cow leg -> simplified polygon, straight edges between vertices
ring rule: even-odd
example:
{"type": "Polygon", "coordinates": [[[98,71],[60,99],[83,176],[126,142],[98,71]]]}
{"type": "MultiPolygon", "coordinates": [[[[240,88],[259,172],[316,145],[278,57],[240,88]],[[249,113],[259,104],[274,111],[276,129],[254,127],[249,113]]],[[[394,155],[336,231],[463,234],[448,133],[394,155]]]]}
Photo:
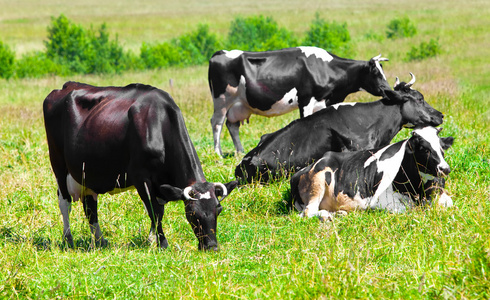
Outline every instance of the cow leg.
{"type": "Polygon", "coordinates": [[[63,230],[63,238],[65,242],[67,242],[69,247],[72,248],[74,247],[73,238],[71,233],[69,219],[69,215],[71,211],[71,198],[65,199],[63,196],[60,190],[58,190],[58,202],[60,211],[62,215],[64,229],[63,230]]]}
{"type": "Polygon", "coordinates": [[[226,115],[227,111],[225,95],[220,95],[220,97],[213,99],[214,105],[214,112],[211,121],[214,143],[214,150],[218,155],[222,156],[222,152],[220,144],[220,137],[223,125],[226,115]]]}
{"type": "Polygon", "coordinates": [[[226,124],[229,132],[231,136],[233,142],[235,146],[237,153],[243,153],[245,152],[240,140],[239,136],[239,132],[240,122],[231,123],[227,118],[226,124]]]}
{"type": "Polygon", "coordinates": [[[168,242],[165,236],[163,231],[161,222],[163,217],[164,211],[164,205],[159,204],[155,196],[151,197],[149,186],[147,183],[143,183],[143,187],[136,187],[141,198],[144,204],[146,210],[151,221],[151,226],[148,240],[152,244],[155,240],[155,235],[158,242],[159,247],[165,250],[168,246],[168,242]]]}
{"type": "Polygon", "coordinates": [[[95,245],[104,247],[107,246],[107,240],[103,238],[99,224],[98,220],[97,205],[97,196],[88,195],[84,197],[83,202],[83,208],[86,216],[89,221],[90,230],[95,239],[95,245]]]}

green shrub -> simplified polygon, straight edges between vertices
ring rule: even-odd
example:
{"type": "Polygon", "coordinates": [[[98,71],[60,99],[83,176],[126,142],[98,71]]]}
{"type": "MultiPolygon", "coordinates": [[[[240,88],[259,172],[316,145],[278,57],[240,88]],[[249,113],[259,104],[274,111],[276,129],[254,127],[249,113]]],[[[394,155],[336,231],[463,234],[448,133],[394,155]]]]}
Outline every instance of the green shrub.
{"type": "Polygon", "coordinates": [[[21,59],[17,60],[15,66],[15,76],[18,78],[37,78],[42,77],[46,75],[66,75],[70,72],[67,68],[54,62],[49,58],[42,52],[36,52],[23,55],[21,59]]]}
{"type": "Polygon", "coordinates": [[[441,52],[441,48],[437,39],[431,39],[428,43],[426,42],[421,42],[419,46],[420,47],[412,47],[410,51],[407,53],[407,57],[406,60],[409,61],[418,60],[422,60],[428,58],[437,56],[441,52]]]}
{"type": "Polygon", "coordinates": [[[216,51],[221,49],[222,47],[221,43],[216,35],[209,32],[209,26],[207,25],[200,24],[195,32],[191,32],[191,33],[180,38],[179,41],[182,49],[186,50],[186,45],[192,45],[192,51],[193,53],[196,49],[199,54],[195,59],[198,64],[207,63],[209,59],[216,51]]]}
{"type": "Polygon", "coordinates": [[[5,44],[1,41],[0,42],[0,78],[4,78],[6,79],[10,78],[13,74],[13,67],[15,59],[15,55],[13,51],[5,44]]]}
{"type": "Polygon", "coordinates": [[[79,25],[73,24],[62,14],[57,18],[52,18],[52,24],[48,29],[48,39],[45,43],[47,49],[46,56],[55,62],[68,67],[69,70],[74,73],[108,73],[119,72],[128,68],[125,63],[129,60],[122,48],[118,43],[117,39],[112,41],[109,38],[105,23],[96,32],[92,29],[86,30],[79,25]]]}
{"type": "Polygon", "coordinates": [[[404,18],[391,20],[387,27],[388,27],[386,34],[388,39],[394,39],[399,38],[410,37],[414,36],[417,32],[417,30],[415,26],[410,20],[408,17],[404,17],[404,18]]]}
{"type": "Polygon", "coordinates": [[[207,62],[214,52],[220,49],[220,44],[215,34],[210,34],[208,25],[199,25],[198,29],[194,32],[184,35],[179,38],[173,39],[169,42],[165,42],[157,45],[150,45],[143,42],[140,52],[140,57],[143,63],[146,68],[160,68],[170,66],[182,66],[197,65],[207,63],[207,62]]]}
{"type": "Polygon", "coordinates": [[[347,24],[345,23],[341,24],[334,21],[329,23],[320,18],[319,14],[316,14],[315,18],[311,24],[302,43],[305,46],[314,46],[322,48],[332,53],[342,57],[352,57],[354,53],[351,44],[350,34],[347,28],[347,24]]]}
{"type": "Polygon", "coordinates": [[[232,22],[226,43],[226,48],[231,49],[238,49],[248,51],[263,51],[286,48],[294,46],[298,46],[297,40],[292,33],[283,28],[279,28],[276,22],[271,17],[255,16],[256,17],[241,18],[237,18],[232,22]]]}

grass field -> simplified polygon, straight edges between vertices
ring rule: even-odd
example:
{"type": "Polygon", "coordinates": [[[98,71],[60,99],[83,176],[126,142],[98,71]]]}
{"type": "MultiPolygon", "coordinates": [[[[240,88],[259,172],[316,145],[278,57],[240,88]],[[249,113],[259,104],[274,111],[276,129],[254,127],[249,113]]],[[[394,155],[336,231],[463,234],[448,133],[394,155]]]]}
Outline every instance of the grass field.
{"type": "MultiPolygon", "coordinates": [[[[161,41],[195,29],[199,23],[208,23],[211,31],[224,35],[234,17],[260,14],[273,17],[278,23],[299,35],[305,31],[317,11],[324,19],[346,22],[353,38],[358,59],[368,59],[380,53],[391,59],[383,66],[391,84],[396,76],[407,80],[411,71],[418,77],[414,87],[422,92],[430,104],[445,114],[443,136],[455,136],[455,145],[445,154],[452,169],[446,187],[455,204],[453,208],[416,209],[405,214],[390,214],[382,212],[359,212],[322,224],[316,219],[302,219],[284,206],[290,182],[281,180],[266,186],[252,185],[235,190],[223,203],[224,209],[218,220],[219,253],[198,252],[196,239],[186,220],[181,202],[167,204],[163,227],[171,246],[164,252],[146,242],[150,223],[137,192],[100,196],[99,209],[102,231],[111,243],[106,249],[92,249],[90,231],[80,204],[74,205],[70,220],[76,248],[68,250],[62,246],[62,222],[57,203],[56,182],[49,163],[42,113],[42,101],[51,90],[60,88],[66,80],[73,80],[98,85],[124,85],[134,82],[150,84],[170,92],[182,111],[208,180],[226,182],[233,180],[233,171],[240,158],[232,155],[223,160],[214,154],[210,122],[212,103],[207,84],[207,66],[128,73],[120,75],[59,77],[0,81],[0,267],[0,298],[42,299],[65,298],[165,298],[262,299],[399,298],[490,299],[490,12],[488,1],[378,1],[368,4],[362,1],[249,1],[245,4],[234,0],[219,4],[215,1],[160,2],[152,1],[87,1],[65,4],[52,0],[39,2],[32,0],[0,1],[0,38],[19,54],[42,49],[50,17],[63,13],[76,23],[96,27],[105,21],[112,35],[116,34],[126,47],[137,51],[142,42],[161,41]],[[367,37],[377,34],[383,37],[389,20],[406,15],[417,25],[418,34],[412,38],[397,40],[374,40],[367,37]],[[437,58],[416,62],[403,61],[410,47],[437,37],[443,51],[437,58]]],[[[295,112],[275,119],[254,117],[240,131],[245,150],[253,149],[262,134],[281,128],[299,115],[295,112]]],[[[377,99],[363,92],[349,97],[347,101],[369,101],[377,99]]],[[[227,132],[222,141],[224,152],[232,153],[233,145],[227,132]]],[[[397,139],[409,137],[409,130],[402,130],[397,139]]]]}

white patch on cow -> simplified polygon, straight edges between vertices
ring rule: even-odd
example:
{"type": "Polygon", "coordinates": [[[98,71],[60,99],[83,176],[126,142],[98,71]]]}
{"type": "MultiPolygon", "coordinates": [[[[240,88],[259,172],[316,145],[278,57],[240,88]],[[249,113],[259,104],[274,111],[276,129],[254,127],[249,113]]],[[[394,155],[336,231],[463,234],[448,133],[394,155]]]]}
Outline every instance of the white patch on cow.
{"type": "Polygon", "coordinates": [[[341,106],[353,106],[357,104],[357,102],[341,102],[343,103],[338,103],[330,106],[337,110],[341,106]]]}
{"type": "Polygon", "coordinates": [[[313,97],[309,100],[311,101],[304,107],[303,108],[303,116],[306,117],[318,111],[326,108],[325,100],[317,100],[317,99],[313,97]]]}
{"type": "Polygon", "coordinates": [[[91,196],[93,197],[95,201],[97,201],[97,197],[98,195],[90,189],[84,187],[80,184],[73,178],[71,174],[68,174],[66,179],[67,183],[67,188],[69,193],[72,197],[75,202],[79,200],[81,200],[82,197],[87,196],[91,196]]]}
{"type": "Polygon", "coordinates": [[[301,46],[299,47],[298,47],[305,55],[307,58],[312,55],[314,55],[318,58],[321,59],[326,62],[329,62],[333,60],[333,57],[325,50],[317,47],[305,46],[301,46]]]}
{"type": "Polygon", "coordinates": [[[283,98],[273,104],[269,110],[263,111],[257,109],[253,109],[254,114],[270,117],[282,115],[297,109],[298,105],[297,89],[293,88],[283,96],[283,98]]]}
{"type": "Polygon", "coordinates": [[[297,92],[298,92],[296,88],[294,88],[285,94],[282,100],[286,101],[292,105],[293,105],[295,102],[297,106],[297,102],[298,101],[297,92]],[[290,102],[291,101],[293,102],[290,102]]]}
{"type": "Polygon", "coordinates": [[[452,199],[447,193],[443,192],[439,197],[438,202],[437,200],[438,205],[442,206],[443,207],[451,207],[453,206],[453,202],[452,199]]]}
{"type": "Polygon", "coordinates": [[[227,50],[223,50],[225,54],[228,58],[234,59],[240,56],[243,52],[242,50],[233,50],[229,51],[227,50]]]}
{"type": "Polygon", "coordinates": [[[59,208],[62,215],[64,229],[63,230],[64,237],[71,238],[71,233],[69,219],[69,215],[71,211],[71,202],[66,199],[63,198],[61,191],[58,190],[59,197],[58,198],[59,204],[59,208]]]}
{"type": "Polygon", "coordinates": [[[209,191],[203,194],[202,193],[200,199],[211,199],[211,196],[209,191]]]}
{"type": "Polygon", "coordinates": [[[377,173],[383,173],[382,178],[375,193],[373,197],[372,196],[373,201],[377,202],[379,197],[388,189],[390,188],[393,181],[400,168],[405,152],[405,150],[408,140],[405,140],[397,153],[396,153],[391,157],[382,161],[379,160],[381,156],[387,149],[394,145],[389,145],[381,149],[377,152],[372,155],[364,164],[364,168],[368,167],[372,162],[377,162],[377,173]]]}
{"type": "Polygon", "coordinates": [[[371,209],[383,209],[387,210],[391,212],[396,212],[400,213],[406,211],[406,209],[412,207],[412,201],[408,196],[395,192],[390,181],[390,185],[384,191],[380,193],[376,196],[377,193],[372,197],[365,199],[366,203],[368,204],[371,209]]]}
{"type": "Polygon", "coordinates": [[[378,69],[382,75],[385,81],[386,80],[387,80],[383,70],[379,61],[375,60],[375,65],[378,69]]]}
{"type": "Polygon", "coordinates": [[[415,129],[414,132],[421,136],[423,138],[429,143],[431,147],[436,153],[440,162],[438,166],[438,169],[442,169],[444,168],[449,169],[449,166],[445,160],[443,155],[442,148],[440,143],[440,139],[437,134],[438,130],[436,128],[432,127],[426,127],[419,129],[415,129]]]}

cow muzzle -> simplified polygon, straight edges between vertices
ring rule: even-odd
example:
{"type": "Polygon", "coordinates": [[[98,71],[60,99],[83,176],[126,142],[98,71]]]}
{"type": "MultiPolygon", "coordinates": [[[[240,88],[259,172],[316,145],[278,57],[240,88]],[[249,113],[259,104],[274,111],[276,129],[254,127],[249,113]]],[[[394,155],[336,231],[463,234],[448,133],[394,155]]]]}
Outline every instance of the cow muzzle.
{"type": "Polygon", "coordinates": [[[437,172],[439,177],[444,177],[448,175],[451,171],[450,166],[446,164],[444,165],[438,165],[437,168],[437,172]]]}
{"type": "Polygon", "coordinates": [[[219,251],[219,247],[216,241],[212,241],[207,243],[203,242],[200,241],[199,244],[198,249],[202,251],[219,251]]]}

